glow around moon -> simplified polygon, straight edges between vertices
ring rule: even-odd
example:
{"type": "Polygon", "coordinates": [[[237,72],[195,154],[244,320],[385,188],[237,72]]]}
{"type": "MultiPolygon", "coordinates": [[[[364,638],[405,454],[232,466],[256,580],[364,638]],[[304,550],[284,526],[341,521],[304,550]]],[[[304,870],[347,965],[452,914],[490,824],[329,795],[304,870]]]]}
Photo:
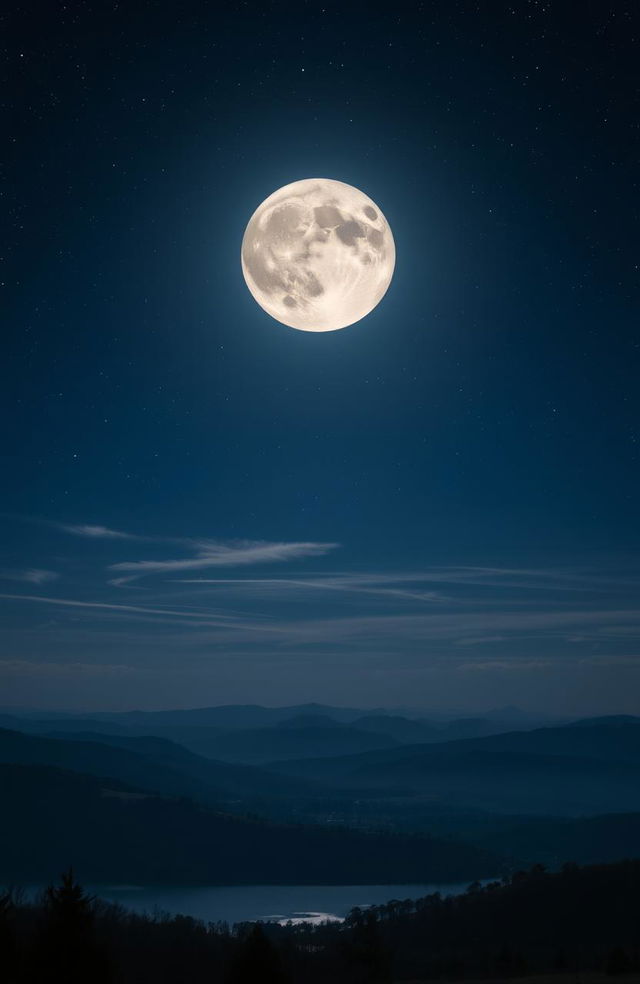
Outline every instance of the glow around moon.
{"type": "Polygon", "coordinates": [[[395,245],[389,225],[377,204],[355,187],[332,179],[310,178],[284,186],[266,199],[253,214],[246,228],[241,249],[242,268],[246,283],[255,300],[266,312],[281,323],[300,330],[319,332],[341,329],[365,317],[380,301],[389,287],[395,264],[395,245]]]}

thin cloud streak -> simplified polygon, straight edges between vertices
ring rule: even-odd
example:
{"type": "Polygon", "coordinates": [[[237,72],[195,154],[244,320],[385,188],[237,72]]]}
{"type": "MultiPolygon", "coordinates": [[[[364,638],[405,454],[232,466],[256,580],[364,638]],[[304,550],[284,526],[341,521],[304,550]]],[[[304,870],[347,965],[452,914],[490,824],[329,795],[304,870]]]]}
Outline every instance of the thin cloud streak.
{"type": "Polygon", "coordinates": [[[415,601],[441,602],[452,602],[453,599],[434,591],[422,591],[393,587],[385,587],[386,584],[407,583],[415,578],[398,577],[383,575],[348,575],[324,576],[313,578],[284,578],[280,577],[266,578],[190,578],[175,579],[172,583],[204,585],[208,584],[221,586],[230,585],[239,587],[248,586],[270,592],[276,591],[280,588],[310,592],[325,591],[375,595],[415,601]]]}
{"type": "Polygon", "coordinates": [[[454,605],[458,607],[481,606],[485,608],[498,606],[523,608],[540,605],[540,598],[546,597],[545,605],[550,605],[549,594],[555,595],[554,605],[564,606],[563,596],[573,594],[578,598],[586,594],[607,594],[626,590],[631,595],[639,588],[640,582],[634,574],[615,578],[578,570],[516,569],[489,567],[462,567],[428,568],[420,571],[381,573],[329,572],[314,576],[307,574],[293,578],[279,576],[256,578],[174,578],[173,583],[200,585],[246,593],[288,596],[321,591],[358,595],[368,595],[419,603],[454,605]],[[478,589],[474,597],[468,593],[474,587],[478,589]],[[439,587],[450,589],[446,595],[439,587]]]}
{"type": "Polygon", "coordinates": [[[237,543],[221,543],[214,541],[202,541],[194,545],[197,549],[196,555],[192,557],[166,560],[143,560],[120,562],[109,566],[109,570],[128,572],[124,579],[118,577],[117,583],[122,584],[129,580],[146,575],[204,569],[225,566],[241,566],[290,561],[304,558],[322,556],[339,547],[338,543],[241,541],[237,543]]]}
{"type": "Polygon", "coordinates": [[[185,546],[199,547],[201,540],[185,537],[177,537],[162,535],[145,535],[117,530],[98,524],[74,524],[48,523],[54,528],[73,535],[92,540],[124,541],[161,544],[172,544],[180,546],[185,546]]]}
{"type": "Polygon", "coordinates": [[[476,636],[486,631],[519,633],[534,631],[554,632],[576,626],[586,626],[601,627],[607,625],[631,624],[640,627],[640,609],[610,610],[597,610],[542,611],[538,612],[447,613],[443,614],[378,616],[316,620],[290,624],[290,631],[298,637],[340,638],[361,636],[377,638],[386,633],[408,635],[416,639],[425,638],[462,638],[471,631],[476,636]]]}
{"type": "Polygon", "coordinates": [[[133,534],[108,528],[101,525],[81,524],[54,524],[57,528],[74,535],[91,539],[98,539],[138,541],[146,538],[133,534]]]}
{"type": "Polygon", "coordinates": [[[139,535],[96,524],[65,524],[53,523],[54,527],[70,534],[92,540],[125,541],[179,546],[191,552],[192,556],[157,560],[145,559],[119,562],[109,565],[108,570],[122,572],[122,576],[113,577],[109,582],[113,586],[120,587],[149,575],[183,571],[202,570],[218,567],[255,565],[277,563],[306,558],[323,556],[339,547],[337,542],[276,542],[243,540],[226,542],[213,539],[181,537],[139,535]]]}
{"type": "Polygon", "coordinates": [[[5,570],[0,572],[0,579],[23,582],[39,585],[57,580],[60,576],[57,572],[49,570],[36,568],[29,568],[22,570],[5,570]]]}
{"type": "Polygon", "coordinates": [[[280,632],[284,630],[277,626],[254,625],[245,621],[240,622],[235,616],[223,614],[216,612],[207,613],[187,610],[156,608],[99,602],[92,602],[43,596],[0,593],[0,599],[25,601],[65,607],[122,613],[128,613],[132,615],[157,616],[164,618],[169,617],[181,619],[194,620],[209,627],[217,625],[224,628],[233,628],[235,624],[240,629],[252,631],[280,632]]]}
{"type": "Polygon", "coordinates": [[[50,678],[69,677],[75,680],[78,676],[91,678],[118,677],[141,672],[137,669],[124,664],[109,664],[73,662],[39,662],[24,660],[0,660],[0,676],[50,678]]]}
{"type": "MultiPolygon", "coordinates": [[[[455,612],[408,615],[392,615],[290,620],[269,624],[269,631],[279,633],[271,639],[285,645],[337,645],[345,647],[364,643],[400,647],[408,643],[423,643],[432,642],[462,645],[469,639],[468,645],[480,645],[486,637],[488,644],[511,642],[516,639],[549,637],[565,639],[568,632],[580,629],[585,639],[602,638],[611,630],[624,623],[635,630],[634,635],[640,636],[640,611],[636,609],[604,610],[583,610],[524,612],[455,612]]],[[[224,625],[210,640],[223,644],[242,640],[242,632],[226,633],[224,625]]]]}

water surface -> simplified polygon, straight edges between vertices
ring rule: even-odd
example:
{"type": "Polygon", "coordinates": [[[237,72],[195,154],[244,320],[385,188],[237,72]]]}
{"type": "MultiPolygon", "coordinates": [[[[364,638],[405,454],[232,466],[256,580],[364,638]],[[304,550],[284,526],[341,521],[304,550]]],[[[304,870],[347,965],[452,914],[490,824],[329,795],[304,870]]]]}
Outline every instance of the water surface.
{"type": "Polygon", "coordinates": [[[289,920],[319,922],[326,920],[342,920],[354,906],[365,907],[384,903],[392,899],[414,899],[438,891],[443,894],[458,894],[466,890],[468,882],[458,884],[419,884],[320,886],[282,886],[278,885],[183,887],[92,886],[90,892],[108,901],[117,902],[137,912],[153,913],[159,911],[171,914],[183,914],[208,922],[225,921],[229,923],[258,920],[285,922],[289,920]]]}

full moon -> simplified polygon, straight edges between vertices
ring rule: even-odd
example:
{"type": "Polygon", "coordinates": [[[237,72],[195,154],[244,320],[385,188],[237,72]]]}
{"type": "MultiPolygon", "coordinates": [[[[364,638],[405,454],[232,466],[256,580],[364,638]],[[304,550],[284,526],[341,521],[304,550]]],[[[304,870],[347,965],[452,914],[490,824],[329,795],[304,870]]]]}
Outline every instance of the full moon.
{"type": "Polygon", "coordinates": [[[395,244],[389,225],[377,204],[355,187],[333,179],[309,178],[286,185],[273,193],[254,211],[244,234],[241,251],[242,270],[249,290],[259,305],[276,320],[295,329],[316,332],[334,331],[359,321],[375,308],[389,287],[395,264],[395,244]]]}

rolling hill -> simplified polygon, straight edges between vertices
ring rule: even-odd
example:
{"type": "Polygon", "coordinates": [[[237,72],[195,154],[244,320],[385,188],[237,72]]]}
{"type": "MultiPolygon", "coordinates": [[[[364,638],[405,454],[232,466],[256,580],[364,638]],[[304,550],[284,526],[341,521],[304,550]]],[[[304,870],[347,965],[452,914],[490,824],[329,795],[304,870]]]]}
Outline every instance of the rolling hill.
{"type": "Polygon", "coordinates": [[[312,786],[305,781],[275,775],[247,766],[234,766],[201,757],[164,738],[73,734],[67,739],[38,736],[0,729],[0,762],[26,765],[30,764],[45,765],[120,780],[145,790],[172,796],[185,796],[210,804],[222,804],[244,800],[250,801],[264,797],[275,798],[306,793],[312,786]]]}
{"type": "Polygon", "coordinates": [[[640,858],[640,813],[624,813],[576,819],[559,819],[549,818],[531,819],[509,828],[483,835],[476,834],[468,838],[471,842],[488,850],[498,850],[514,863],[525,864],[541,863],[555,868],[566,861],[583,864],[612,862],[627,858],[640,858]]]}
{"type": "Polygon", "coordinates": [[[285,722],[269,728],[222,730],[181,726],[159,727],[158,732],[198,754],[221,761],[258,765],[274,760],[299,759],[303,758],[348,755],[371,750],[396,747],[398,743],[389,735],[359,730],[354,727],[336,723],[332,726],[300,724],[298,718],[296,723],[285,722]]]}
{"type": "Polygon", "coordinates": [[[49,766],[0,764],[0,781],[5,797],[0,817],[0,881],[43,882],[71,863],[81,878],[95,882],[151,884],[350,884],[471,880],[498,874],[502,861],[483,849],[424,836],[403,836],[360,832],[341,828],[276,824],[223,814],[184,799],[161,797],[116,780],[70,772],[49,766]]]}
{"type": "Polygon", "coordinates": [[[635,721],[624,724],[585,724],[581,727],[548,728],[437,744],[404,746],[352,756],[270,764],[269,769],[291,776],[306,776],[349,791],[377,789],[379,796],[399,796],[502,813],[517,813],[539,815],[587,815],[614,811],[623,812],[640,810],[640,728],[635,721]]]}
{"type": "Polygon", "coordinates": [[[513,727],[508,709],[504,709],[505,721],[497,713],[482,717],[441,720],[437,722],[395,714],[383,710],[367,712],[351,708],[339,708],[315,704],[274,708],[246,705],[147,712],[137,711],[113,714],[97,714],[93,717],[76,715],[0,715],[0,727],[31,733],[66,737],[70,732],[148,736],[153,735],[180,743],[196,754],[224,762],[262,765],[272,760],[282,760],[340,756],[410,744],[443,743],[456,739],[487,736],[504,732],[513,727]]]}

